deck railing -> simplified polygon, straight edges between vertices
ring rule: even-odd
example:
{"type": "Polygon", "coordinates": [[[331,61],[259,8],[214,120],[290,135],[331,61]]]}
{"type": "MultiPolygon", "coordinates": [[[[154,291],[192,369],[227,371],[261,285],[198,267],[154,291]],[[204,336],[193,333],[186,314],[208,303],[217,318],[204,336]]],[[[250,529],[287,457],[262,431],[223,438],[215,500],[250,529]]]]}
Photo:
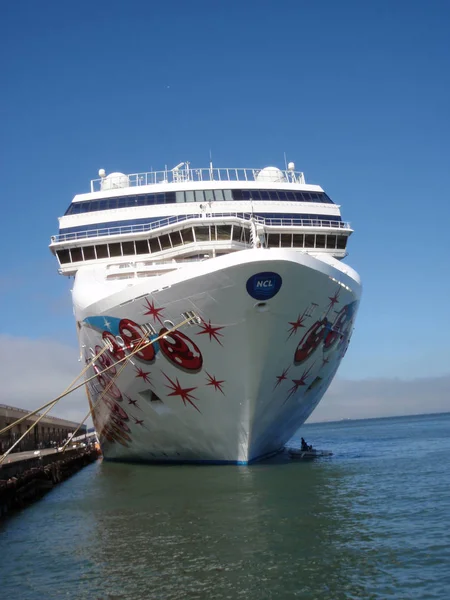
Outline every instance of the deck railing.
{"type": "Polygon", "coordinates": [[[310,219],[280,218],[266,218],[259,216],[253,216],[249,213],[213,213],[201,215],[174,215],[160,220],[142,224],[128,225],[66,233],[55,235],[51,237],[51,243],[67,242],[92,238],[113,236],[126,234],[147,232],[172,225],[189,220],[198,222],[213,221],[217,219],[224,219],[231,218],[249,221],[253,218],[256,223],[271,227],[296,227],[331,228],[351,230],[350,223],[341,221],[310,219]]]}
{"type": "Polygon", "coordinates": [[[203,168],[193,169],[188,166],[181,168],[176,168],[168,170],[129,174],[114,173],[91,181],[91,192],[110,190],[132,187],[169,183],[198,182],[217,182],[246,181],[260,183],[305,183],[304,173],[292,170],[266,169],[236,168],[203,168]]]}

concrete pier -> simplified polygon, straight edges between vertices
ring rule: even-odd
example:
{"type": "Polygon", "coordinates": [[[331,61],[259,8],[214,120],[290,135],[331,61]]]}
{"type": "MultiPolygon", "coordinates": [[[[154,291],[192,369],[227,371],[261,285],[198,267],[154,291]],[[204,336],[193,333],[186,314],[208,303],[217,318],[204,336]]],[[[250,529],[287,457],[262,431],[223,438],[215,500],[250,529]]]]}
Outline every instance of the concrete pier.
{"type": "Polygon", "coordinates": [[[22,453],[27,456],[17,456],[16,459],[2,464],[0,468],[0,519],[12,511],[22,508],[41,497],[56,485],[99,458],[99,450],[93,447],[75,448],[61,452],[53,450],[43,451],[37,456],[32,452],[22,453]]]}

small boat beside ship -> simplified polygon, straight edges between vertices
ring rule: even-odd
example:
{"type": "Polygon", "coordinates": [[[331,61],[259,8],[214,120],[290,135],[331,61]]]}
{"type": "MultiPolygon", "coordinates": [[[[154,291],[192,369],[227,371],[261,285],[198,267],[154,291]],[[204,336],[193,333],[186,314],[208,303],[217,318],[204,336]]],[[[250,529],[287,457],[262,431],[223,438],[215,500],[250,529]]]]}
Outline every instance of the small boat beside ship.
{"type": "Polygon", "coordinates": [[[328,450],[324,450],[316,449],[312,448],[307,450],[303,450],[300,448],[287,448],[288,453],[291,458],[296,459],[312,459],[332,456],[334,454],[328,450]]]}

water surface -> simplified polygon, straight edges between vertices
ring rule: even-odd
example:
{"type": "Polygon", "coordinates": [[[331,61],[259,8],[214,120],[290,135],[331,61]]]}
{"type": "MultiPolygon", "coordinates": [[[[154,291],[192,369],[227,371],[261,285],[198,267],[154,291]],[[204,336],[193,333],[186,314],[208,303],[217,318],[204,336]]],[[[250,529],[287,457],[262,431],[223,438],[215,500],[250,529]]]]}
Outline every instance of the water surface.
{"type": "Polygon", "coordinates": [[[439,415],[307,425],[300,431],[310,444],[334,451],[334,457],[310,463],[290,461],[283,457],[251,466],[149,466],[96,462],[50,492],[44,499],[7,520],[0,530],[0,573],[2,598],[38,599],[202,599],[243,598],[253,600],[295,598],[336,600],[342,598],[450,598],[450,415],[439,415]]]}

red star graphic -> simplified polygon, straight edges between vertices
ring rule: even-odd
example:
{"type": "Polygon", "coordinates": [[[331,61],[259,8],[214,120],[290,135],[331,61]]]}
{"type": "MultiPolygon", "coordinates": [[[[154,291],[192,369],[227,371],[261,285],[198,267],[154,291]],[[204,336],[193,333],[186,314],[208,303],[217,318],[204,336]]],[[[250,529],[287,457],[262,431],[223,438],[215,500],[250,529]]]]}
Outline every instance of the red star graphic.
{"type": "Polygon", "coordinates": [[[282,381],[287,379],[287,374],[290,368],[290,366],[284,370],[280,376],[276,376],[277,382],[275,385],[274,390],[275,390],[282,381]]]}
{"type": "Polygon", "coordinates": [[[214,338],[222,347],[222,344],[218,338],[218,336],[223,336],[219,331],[224,328],[223,326],[215,327],[211,325],[211,319],[208,324],[202,318],[202,323],[198,326],[204,330],[197,333],[197,335],[208,334],[210,342],[214,338]]]}
{"type": "Polygon", "coordinates": [[[150,375],[150,372],[145,372],[139,367],[136,368],[136,377],[138,378],[142,378],[146,383],[150,383],[150,380],[148,376],[150,375]]]}
{"type": "Polygon", "coordinates": [[[142,425],[143,423],[143,419],[141,420],[139,420],[134,417],[133,418],[134,420],[136,425],[142,425]]]}
{"type": "Polygon", "coordinates": [[[311,370],[315,363],[312,364],[308,369],[304,371],[300,379],[293,380],[291,381],[295,384],[290,389],[288,395],[286,399],[286,401],[297,391],[300,386],[305,386],[306,384],[306,380],[311,370]]]}
{"type": "Polygon", "coordinates": [[[187,388],[182,388],[177,377],[175,384],[164,372],[163,374],[170,383],[170,385],[165,384],[168,388],[174,390],[167,396],[178,396],[182,399],[185,406],[186,406],[186,401],[190,403],[199,413],[200,411],[197,406],[191,400],[199,400],[193,396],[190,392],[198,388],[195,387],[187,388]]]}
{"type": "Polygon", "coordinates": [[[222,389],[222,385],[225,381],[224,380],[220,381],[215,378],[215,376],[211,376],[210,374],[206,372],[207,377],[209,378],[209,382],[205,385],[210,386],[214,386],[215,390],[219,390],[224,396],[224,393],[222,389]]]}
{"type": "Polygon", "coordinates": [[[149,315],[153,317],[154,321],[158,320],[162,326],[163,322],[159,314],[161,312],[165,309],[163,308],[156,308],[153,301],[151,303],[147,298],[145,301],[147,305],[147,306],[143,307],[148,309],[147,312],[144,312],[144,315],[149,315]]]}
{"type": "Polygon", "coordinates": [[[339,303],[339,296],[341,291],[341,287],[339,287],[333,296],[329,297],[330,303],[327,309],[327,313],[333,308],[335,304],[339,303]]]}
{"type": "Polygon", "coordinates": [[[289,325],[293,326],[289,329],[289,334],[288,339],[294,334],[296,333],[299,328],[304,328],[304,322],[306,314],[305,310],[302,315],[299,315],[297,321],[295,322],[289,322],[289,325]]]}
{"type": "Polygon", "coordinates": [[[137,404],[137,400],[135,400],[131,399],[128,395],[124,394],[125,398],[128,400],[128,404],[131,405],[135,406],[136,408],[140,408],[137,404]]]}

